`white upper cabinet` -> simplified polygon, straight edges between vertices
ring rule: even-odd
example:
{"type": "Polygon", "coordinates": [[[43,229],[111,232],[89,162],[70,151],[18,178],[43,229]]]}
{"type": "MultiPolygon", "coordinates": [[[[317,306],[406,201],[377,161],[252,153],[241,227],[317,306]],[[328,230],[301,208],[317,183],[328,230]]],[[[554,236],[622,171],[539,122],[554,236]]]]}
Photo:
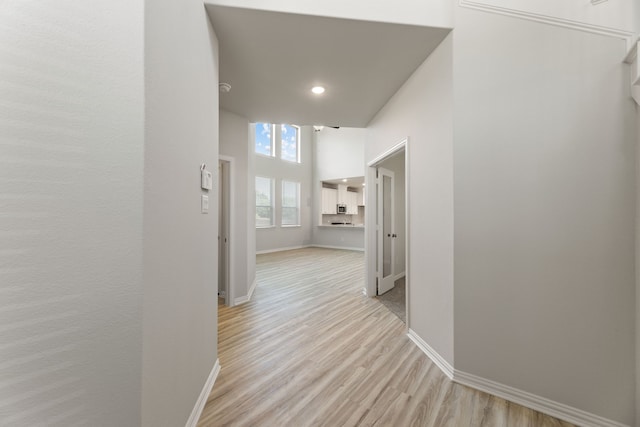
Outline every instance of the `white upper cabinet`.
{"type": "Polygon", "coordinates": [[[338,194],[338,190],[330,188],[326,188],[322,187],[322,214],[337,214],[338,194]]]}
{"type": "Polygon", "coordinates": [[[346,196],[347,214],[356,215],[358,214],[358,193],[350,191],[346,191],[346,196]]]}

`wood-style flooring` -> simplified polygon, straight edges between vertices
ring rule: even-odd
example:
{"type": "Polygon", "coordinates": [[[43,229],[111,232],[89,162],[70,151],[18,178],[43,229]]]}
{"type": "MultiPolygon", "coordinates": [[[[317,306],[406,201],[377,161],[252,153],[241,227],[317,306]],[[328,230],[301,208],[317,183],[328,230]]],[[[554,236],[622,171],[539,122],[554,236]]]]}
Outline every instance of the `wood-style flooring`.
{"type": "Polygon", "coordinates": [[[568,427],[572,425],[540,413],[452,382],[407,338],[404,324],[378,301],[363,295],[364,260],[363,253],[315,248],[258,255],[257,270],[258,285],[250,302],[232,308],[219,306],[219,357],[222,368],[199,421],[198,427],[229,426],[434,426],[461,426],[568,427]]]}

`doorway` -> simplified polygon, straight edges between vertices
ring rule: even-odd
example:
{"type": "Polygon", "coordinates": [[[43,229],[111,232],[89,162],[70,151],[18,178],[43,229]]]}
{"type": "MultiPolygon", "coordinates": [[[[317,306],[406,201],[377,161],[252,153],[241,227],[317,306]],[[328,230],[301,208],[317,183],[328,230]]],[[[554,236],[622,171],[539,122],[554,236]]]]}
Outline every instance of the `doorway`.
{"type": "Polygon", "coordinates": [[[219,223],[218,246],[218,295],[225,305],[232,305],[231,278],[232,273],[231,262],[231,217],[231,173],[232,163],[231,159],[224,159],[220,155],[218,169],[218,205],[219,209],[218,216],[219,223]]]}
{"type": "Polygon", "coordinates": [[[368,163],[367,174],[367,195],[375,209],[368,213],[366,235],[367,267],[366,294],[371,297],[375,297],[393,313],[408,325],[409,290],[408,265],[408,249],[409,231],[407,190],[408,186],[408,140],[403,141],[368,163]]]}

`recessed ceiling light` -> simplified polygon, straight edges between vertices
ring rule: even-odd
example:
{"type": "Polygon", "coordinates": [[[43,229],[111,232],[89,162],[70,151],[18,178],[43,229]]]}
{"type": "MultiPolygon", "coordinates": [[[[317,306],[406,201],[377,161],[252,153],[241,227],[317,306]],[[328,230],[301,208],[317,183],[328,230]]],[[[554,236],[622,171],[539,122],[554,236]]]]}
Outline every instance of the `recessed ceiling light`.
{"type": "Polygon", "coordinates": [[[313,93],[318,95],[323,93],[325,92],[325,88],[321,86],[316,86],[311,89],[311,90],[313,93]]]}
{"type": "Polygon", "coordinates": [[[345,182],[349,181],[345,178],[346,179],[342,179],[342,182],[345,182]]]}

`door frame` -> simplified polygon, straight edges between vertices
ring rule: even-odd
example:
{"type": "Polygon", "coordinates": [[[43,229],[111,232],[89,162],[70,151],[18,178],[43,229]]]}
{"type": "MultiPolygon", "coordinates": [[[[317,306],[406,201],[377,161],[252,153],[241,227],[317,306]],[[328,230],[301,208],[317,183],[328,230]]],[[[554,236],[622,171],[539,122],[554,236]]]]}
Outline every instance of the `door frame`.
{"type": "MultiPolygon", "coordinates": [[[[228,164],[228,178],[226,181],[226,188],[228,196],[226,200],[228,201],[227,212],[228,216],[227,221],[228,230],[227,277],[227,282],[225,298],[225,305],[230,306],[234,306],[235,292],[235,260],[234,251],[235,233],[234,229],[235,207],[235,185],[234,178],[235,158],[230,156],[219,155],[219,162],[224,162],[228,164]]],[[[218,176],[218,187],[219,189],[222,181],[218,176]]]]}
{"type": "Polygon", "coordinates": [[[377,273],[376,269],[377,257],[377,232],[376,221],[378,198],[376,188],[376,169],[382,162],[404,150],[405,154],[405,182],[404,186],[405,196],[405,244],[405,291],[406,325],[407,331],[410,327],[410,307],[409,303],[411,291],[410,246],[410,196],[410,144],[408,136],[390,148],[382,152],[372,160],[367,163],[365,178],[365,187],[367,204],[370,208],[365,210],[365,284],[364,293],[369,297],[376,297],[376,285],[377,273]]]}

